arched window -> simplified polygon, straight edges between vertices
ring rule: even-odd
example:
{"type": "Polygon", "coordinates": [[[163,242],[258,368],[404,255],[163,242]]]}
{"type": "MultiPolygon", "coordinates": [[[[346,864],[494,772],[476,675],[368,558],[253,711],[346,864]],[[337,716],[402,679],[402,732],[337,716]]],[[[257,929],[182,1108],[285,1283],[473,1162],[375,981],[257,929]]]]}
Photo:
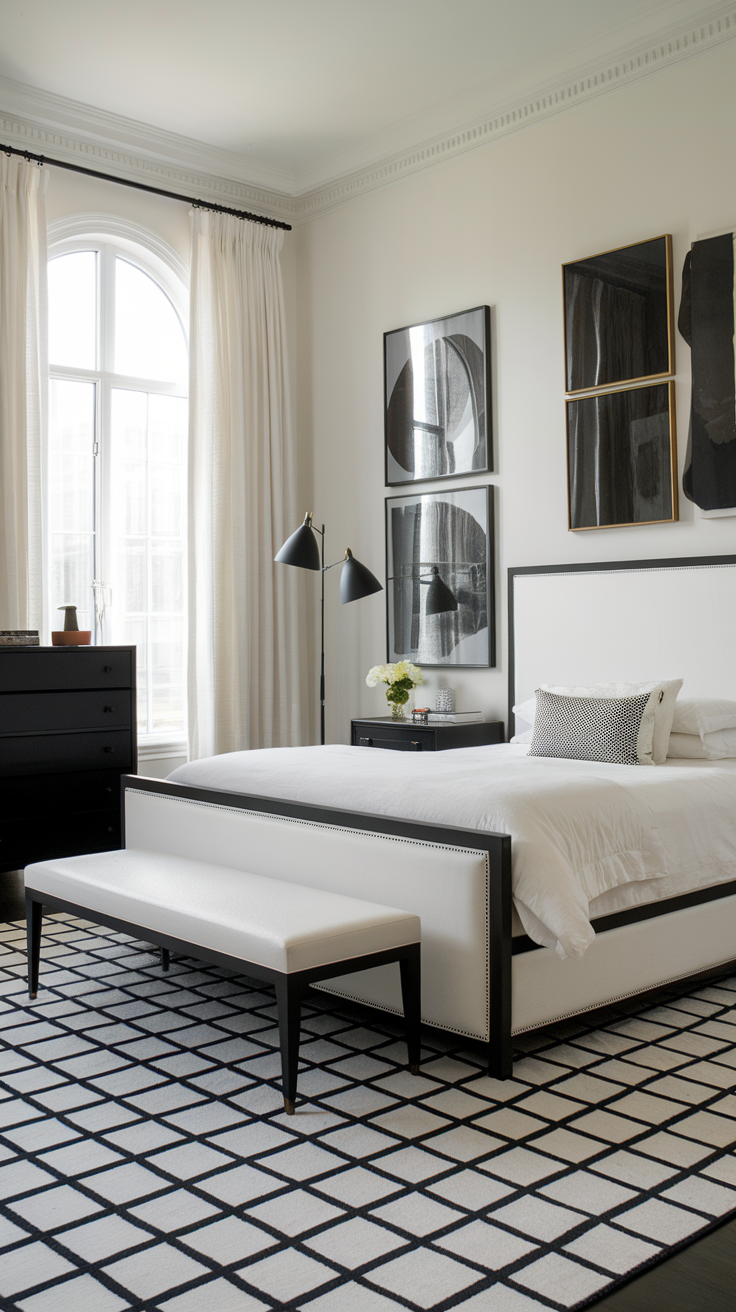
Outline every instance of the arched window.
{"type": "Polygon", "coordinates": [[[78,606],[79,627],[92,629],[92,642],[136,644],[138,672],[138,732],[148,743],[181,741],[185,731],[185,667],[187,404],[186,290],[172,263],[148,246],[116,232],[101,239],[82,233],[51,242],[49,266],[49,341],[50,387],[48,469],[48,597],[52,627],[62,627],[57,607],[71,603],[78,606]],[[104,606],[104,617],[95,612],[95,593],[104,606]]]}

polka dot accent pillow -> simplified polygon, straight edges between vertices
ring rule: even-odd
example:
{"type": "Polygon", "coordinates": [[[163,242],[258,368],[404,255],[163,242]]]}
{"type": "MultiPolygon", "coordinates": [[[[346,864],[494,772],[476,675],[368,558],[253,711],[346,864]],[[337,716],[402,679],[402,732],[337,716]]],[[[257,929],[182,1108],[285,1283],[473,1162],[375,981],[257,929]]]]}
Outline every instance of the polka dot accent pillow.
{"type": "Polygon", "coordinates": [[[529,752],[530,756],[587,760],[623,764],[652,764],[653,714],[647,711],[650,696],[648,692],[634,696],[597,698],[559,695],[539,689],[536,693],[536,711],[533,736],[529,752]]]}

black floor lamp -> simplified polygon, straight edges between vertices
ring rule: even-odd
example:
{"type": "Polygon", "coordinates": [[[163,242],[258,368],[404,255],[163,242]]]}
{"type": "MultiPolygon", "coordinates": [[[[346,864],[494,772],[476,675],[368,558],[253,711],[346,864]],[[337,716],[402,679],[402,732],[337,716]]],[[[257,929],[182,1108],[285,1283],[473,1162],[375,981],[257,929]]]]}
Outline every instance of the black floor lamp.
{"type": "Polygon", "coordinates": [[[340,598],[342,604],[357,600],[382,590],[382,586],[369,569],[353,557],[350,547],[346,548],[343,559],[325,567],[324,560],[325,525],[319,529],[312,524],[313,512],[307,512],[303,523],[285,542],[275,557],[276,562],[321,572],[321,645],[320,668],[320,744],[325,744],[325,678],[324,663],[325,651],[324,628],[324,573],[338,564],[343,564],[340,581],[340,598]],[[320,533],[321,541],[318,546],[314,533],[320,533]]]}

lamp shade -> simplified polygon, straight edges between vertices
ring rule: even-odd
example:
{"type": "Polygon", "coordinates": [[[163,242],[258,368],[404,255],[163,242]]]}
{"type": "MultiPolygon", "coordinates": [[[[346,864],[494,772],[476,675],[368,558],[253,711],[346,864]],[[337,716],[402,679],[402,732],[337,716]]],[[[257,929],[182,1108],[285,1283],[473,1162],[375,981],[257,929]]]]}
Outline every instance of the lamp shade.
{"type": "Polygon", "coordinates": [[[382,586],[369,569],[353,557],[351,550],[347,547],[340,580],[340,593],[341,603],[345,604],[362,598],[382,590],[382,586]]]}
{"type": "Polygon", "coordinates": [[[432,572],[433,576],[429,585],[425,613],[429,615],[458,611],[458,602],[453,592],[442,580],[437,566],[434,566],[432,572]]]}
{"type": "Polygon", "coordinates": [[[312,516],[311,512],[305,516],[304,523],[287,539],[275,557],[275,562],[288,564],[298,567],[317,571],[321,569],[319,546],[311,526],[312,516]]]}

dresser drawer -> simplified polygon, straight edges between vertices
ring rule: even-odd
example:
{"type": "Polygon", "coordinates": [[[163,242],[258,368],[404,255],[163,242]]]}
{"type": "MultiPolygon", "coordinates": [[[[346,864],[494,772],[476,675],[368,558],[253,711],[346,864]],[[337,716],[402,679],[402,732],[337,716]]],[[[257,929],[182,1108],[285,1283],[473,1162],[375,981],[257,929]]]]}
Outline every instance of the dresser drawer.
{"type": "Polygon", "coordinates": [[[6,693],[0,694],[0,735],[65,730],[107,729],[128,727],[131,722],[131,689],[122,689],[82,691],[6,693]]]}
{"type": "Polygon", "coordinates": [[[101,647],[60,648],[28,648],[6,649],[0,653],[0,684],[4,692],[38,691],[42,690],[128,688],[133,687],[133,673],[130,649],[113,649],[101,647]]]}
{"type": "Polygon", "coordinates": [[[0,775],[13,774],[40,774],[49,771],[77,771],[96,767],[127,769],[133,768],[131,733],[127,730],[115,730],[108,732],[101,730],[96,732],[48,734],[0,738],[0,775]]]}
{"type": "Polygon", "coordinates": [[[121,822],[119,809],[103,812],[82,812],[72,815],[42,816],[32,821],[17,819],[0,825],[0,870],[21,869],[32,862],[82,853],[116,849],[121,846],[121,822]]]}
{"type": "Polygon", "coordinates": [[[22,776],[4,777],[0,779],[0,822],[31,817],[35,818],[82,811],[88,812],[116,809],[120,804],[120,786],[121,770],[104,770],[69,772],[50,774],[27,774],[22,776]]]}

